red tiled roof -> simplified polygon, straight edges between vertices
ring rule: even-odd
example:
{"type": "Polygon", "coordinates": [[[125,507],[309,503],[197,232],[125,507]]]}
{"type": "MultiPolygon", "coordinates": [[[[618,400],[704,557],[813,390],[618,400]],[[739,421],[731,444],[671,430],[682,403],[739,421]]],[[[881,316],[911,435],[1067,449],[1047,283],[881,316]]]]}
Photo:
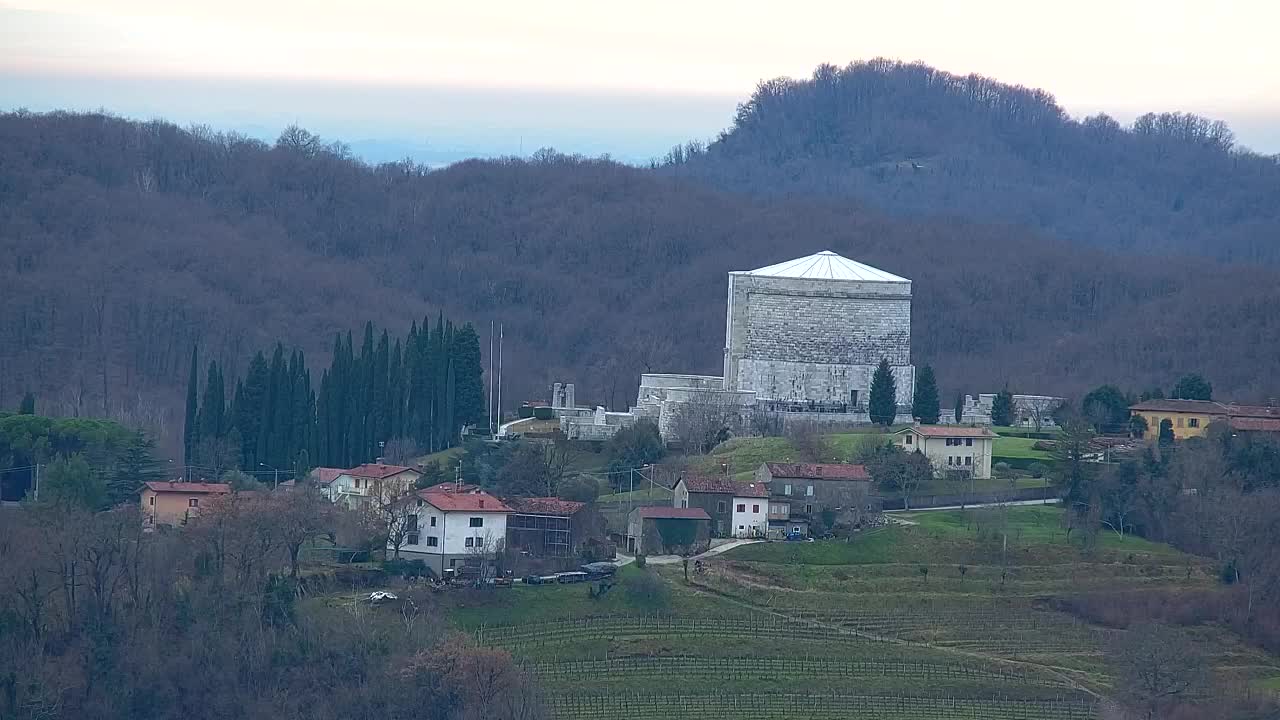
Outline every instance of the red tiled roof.
{"type": "Polygon", "coordinates": [[[761,483],[747,483],[739,482],[727,477],[709,476],[698,476],[685,476],[683,480],[689,493],[704,493],[725,494],[740,497],[755,497],[764,498],[769,496],[767,488],[761,483]]]}
{"type": "Polygon", "coordinates": [[[231,486],[223,483],[181,482],[146,482],[145,486],[154,492],[169,492],[189,494],[227,494],[231,492],[231,486]]]}
{"type": "Polygon", "coordinates": [[[330,485],[338,476],[346,472],[343,468],[316,467],[311,470],[309,477],[313,479],[317,485],[322,486],[330,485]]]}
{"type": "Polygon", "coordinates": [[[435,492],[425,490],[417,492],[417,496],[442,511],[509,513],[514,511],[496,497],[482,491],[478,491],[466,493],[447,492],[435,492]]]}
{"type": "Polygon", "coordinates": [[[1280,417],[1269,418],[1259,417],[1233,417],[1229,419],[1229,426],[1234,430],[1264,432],[1280,432],[1280,417]]]}
{"type": "Polygon", "coordinates": [[[1174,399],[1156,399],[1140,402],[1131,406],[1129,410],[1164,412],[1182,412],[1203,413],[1213,415],[1223,415],[1227,413],[1227,407],[1221,403],[1212,401],[1174,399]]]}
{"type": "Polygon", "coordinates": [[[1258,406],[1229,404],[1226,406],[1229,415],[1234,418],[1273,418],[1280,419],[1280,407],[1270,406],[1258,406]]]}
{"type": "Polygon", "coordinates": [[[637,508],[641,518],[650,519],[681,519],[710,520],[709,515],[701,508],[679,508],[664,506],[650,506],[637,508]]]}
{"type": "Polygon", "coordinates": [[[995,438],[999,436],[986,427],[958,426],[934,425],[922,425],[909,427],[895,433],[914,432],[925,437],[938,438],[995,438]]]}
{"type": "Polygon", "coordinates": [[[355,477],[377,479],[381,479],[399,474],[408,471],[419,472],[410,467],[380,464],[365,464],[346,470],[342,473],[355,477]]]}
{"type": "Polygon", "coordinates": [[[536,497],[534,498],[512,498],[506,502],[516,513],[539,515],[572,516],[587,505],[582,502],[564,500],[552,497],[536,497]]]}
{"type": "Polygon", "coordinates": [[[774,478],[826,480],[870,480],[869,474],[864,465],[850,464],[787,463],[766,463],[770,475],[774,478]]]}

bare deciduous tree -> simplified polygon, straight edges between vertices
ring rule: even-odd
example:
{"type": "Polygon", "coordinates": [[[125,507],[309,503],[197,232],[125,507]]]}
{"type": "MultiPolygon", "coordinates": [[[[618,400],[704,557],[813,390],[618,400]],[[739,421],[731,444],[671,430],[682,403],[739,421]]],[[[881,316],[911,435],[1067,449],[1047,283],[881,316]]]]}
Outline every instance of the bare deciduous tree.
{"type": "Polygon", "coordinates": [[[1199,647],[1178,631],[1163,625],[1149,623],[1131,627],[1112,642],[1108,654],[1118,676],[1117,689],[1126,703],[1140,712],[1148,720],[1159,717],[1163,709],[1179,701],[1194,697],[1204,688],[1208,680],[1207,661],[1199,647]]]}

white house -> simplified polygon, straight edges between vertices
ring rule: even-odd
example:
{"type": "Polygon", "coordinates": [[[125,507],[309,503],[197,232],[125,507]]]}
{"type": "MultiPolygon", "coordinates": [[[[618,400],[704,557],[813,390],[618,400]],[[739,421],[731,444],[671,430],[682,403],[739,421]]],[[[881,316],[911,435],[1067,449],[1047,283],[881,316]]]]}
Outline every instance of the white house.
{"type": "Polygon", "coordinates": [[[348,507],[353,508],[368,502],[385,503],[412,490],[421,473],[409,467],[376,463],[362,465],[340,472],[328,485],[327,495],[332,502],[341,503],[348,507]]]}
{"type": "Polygon", "coordinates": [[[768,528],[769,498],[768,486],[759,482],[738,482],[729,477],[711,476],[683,476],[673,489],[673,506],[677,508],[702,507],[712,519],[712,528],[717,535],[743,538],[748,537],[766,537],[768,528]]]}
{"type": "Polygon", "coordinates": [[[924,453],[938,473],[962,473],[978,479],[987,479],[991,478],[992,454],[996,434],[986,427],[946,426],[940,425],[917,425],[895,432],[895,444],[906,451],[924,453]]]}
{"type": "MultiPolygon", "coordinates": [[[[491,566],[493,558],[503,547],[507,531],[507,516],[514,511],[497,498],[481,490],[469,488],[459,491],[448,491],[443,485],[415,492],[405,500],[406,510],[403,541],[399,549],[401,558],[421,559],[440,577],[447,568],[479,567],[483,569],[491,566]]],[[[388,554],[395,551],[394,542],[388,541],[388,554]]]]}

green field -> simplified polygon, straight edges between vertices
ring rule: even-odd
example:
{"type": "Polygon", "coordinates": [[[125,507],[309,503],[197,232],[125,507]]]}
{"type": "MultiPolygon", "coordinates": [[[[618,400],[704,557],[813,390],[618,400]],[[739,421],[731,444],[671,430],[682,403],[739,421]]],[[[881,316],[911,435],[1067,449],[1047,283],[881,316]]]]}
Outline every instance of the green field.
{"type": "Polygon", "coordinates": [[[1049,464],[1052,460],[1051,452],[1035,449],[1034,445],[1039,441],[1031,438],[1007,437],[1001,436],[994,441],[993,452],[993,462],[999,462],[1002,457],[1036,460],[1049,464]]]}
{"type": "MultiPolygon", "coordinates": [[[[998,509],[902,513],[898,523],[843,541],[750,544],[705,561],[707,571],[686,582],[680,565],[624,568],[617,585],[602,598],[591,598],[586,585],[518,587],[489,593],[473,604],[453,606],[448,616],[484,643],[508,649],[522,666],[540,679],[556,718],[710,717],[715,718],[830,718],[859,716],[919,720],[938,718],[1093,718],[1112,683],[1102,650],[1115,630],[1093,626],[1049,607],[1053,596],[1089,590],[1212,588],[1217,580],[1212,563],[1139,538],[1100,534],[1089,548],[1065,531],[1057,507],[1026,506],[998,509]],[[667,590],[660,601],[640,593],[632,582],[645,577],[667,590]]],[[[1252,686],[1265,691],[1279,682],[1280,664],[1222,631],[1209,627],[1188,631],[1223,673],[1248,673],[1252,686]]]]}

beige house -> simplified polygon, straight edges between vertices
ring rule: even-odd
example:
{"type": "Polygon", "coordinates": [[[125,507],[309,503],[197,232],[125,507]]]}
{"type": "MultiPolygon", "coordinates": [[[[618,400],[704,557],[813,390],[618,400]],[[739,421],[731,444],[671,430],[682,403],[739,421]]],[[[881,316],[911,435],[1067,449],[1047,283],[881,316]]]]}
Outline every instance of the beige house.
{"type": "Polygon", "coordinates": [[[186,482],[146,482],[141,492],[141,507],[147,528],[160,525],[179,526],[185,524],[187,520],[197,514],[213,500],[231,493],[231,488],[228,484],[218,483],[186,482]]]}
{"type": "Polygon", "coordinates": [[[897,446],[908,452],[919,452],[925,455],[939,474],[963,474],[979,479],[991,478],[992,456],[996,434],[985,427],[929,425],[916,425],[896,432],[894,441],[897,446]]]}
{"type": "Polygon", "coordinates": [[[327,493],[330,500],[350,508],[355,508],[369,503],[384,504],[405,494],[414,489],[416,481],[422,474],[410,467],[374,463],[361,465],[341,472],[330,482],[327,493]]]}

